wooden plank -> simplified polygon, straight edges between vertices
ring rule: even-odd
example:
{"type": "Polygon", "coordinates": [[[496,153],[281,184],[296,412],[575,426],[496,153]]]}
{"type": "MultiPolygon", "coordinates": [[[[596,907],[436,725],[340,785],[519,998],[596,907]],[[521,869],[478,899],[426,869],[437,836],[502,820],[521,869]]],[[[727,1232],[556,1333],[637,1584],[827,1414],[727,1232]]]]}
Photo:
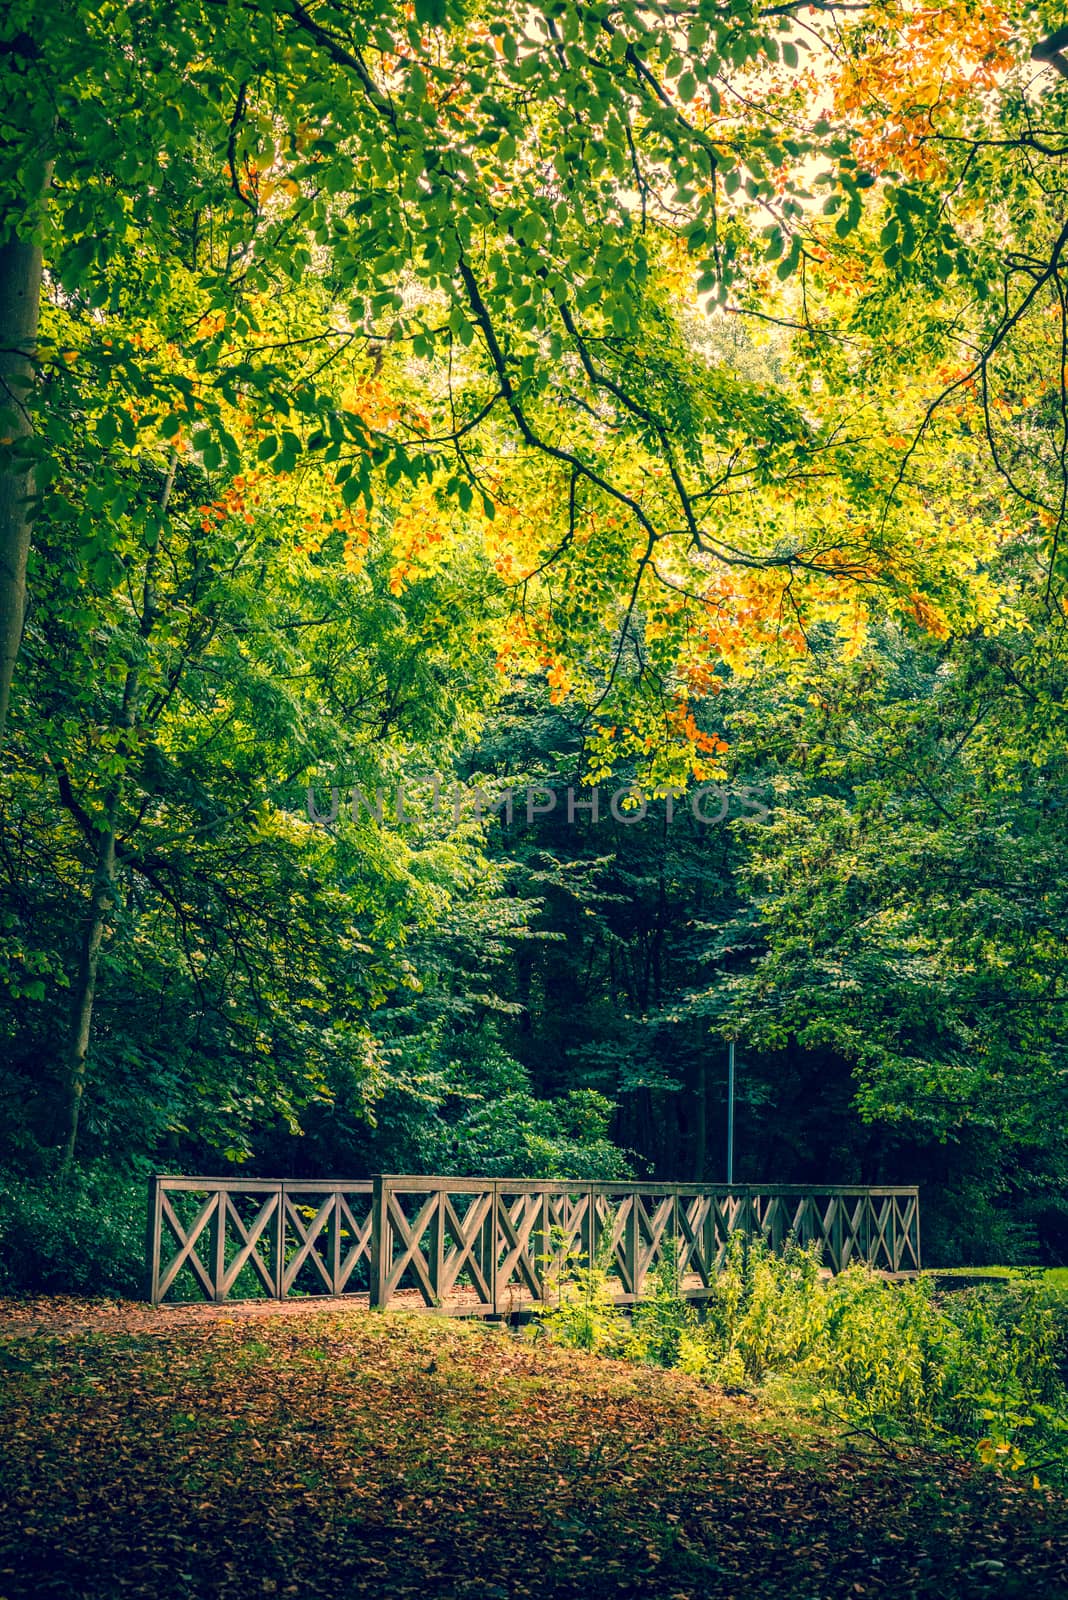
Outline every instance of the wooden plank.
{"type": "Polygon", "coordinates": [[[324,1179],[296,1179],[274,1180],[285,1187],[291,1193],[311,1193],[342,1192],[356,1194],[372,1195],[374,1182],[370,1179],[324,1179]]]}
{"type": "Polygon", "coordinates": [[[146,1225],[146,1264],[145,1297],[153,1306],[159,1302],[160,1257],[161,1249],[161,1180],[157,1175],[149,1178],[146,1225]]]}
{"type": "Polygon", "coordinates": [[[279,1179],[241,1179],[160,1175],[157,1180],[163,1190],[169,1192],[203,1191],[248,1193],[257,1192],[270,1192],[279,1188],[283,1181],[279,1179]]]}
{"type": "MultiPolygon", "coordinates": [[[[284,1185],[288,1190],[372,1192],[375,1180],[340,1177],[315,1179],[241,1178],[160,1174],[156,1179],[163,1187],[175,1190],[251,1192],[272,1191],[284,1185]]],[[[394,1188],[414,1192],[447,1189],[451,1192],[487,1189],[496,1181],[507,1193],[576,1193],[574,1181],[481,1177],[459,1178],[418,1175],[389,1175],[383,1175],[394,1188]]],[[[583,1190],[592,1189],[596,1195],[663,1194],[741,1196],[747,1186],[693,1183],[626,1182],[612,1181],[582,1183],[583,1190]]],[[[917,1196],[916,1185],[843,1185],[767,1184],[748,1188],[765,1196],[782,1195],[917,1196]]]]}

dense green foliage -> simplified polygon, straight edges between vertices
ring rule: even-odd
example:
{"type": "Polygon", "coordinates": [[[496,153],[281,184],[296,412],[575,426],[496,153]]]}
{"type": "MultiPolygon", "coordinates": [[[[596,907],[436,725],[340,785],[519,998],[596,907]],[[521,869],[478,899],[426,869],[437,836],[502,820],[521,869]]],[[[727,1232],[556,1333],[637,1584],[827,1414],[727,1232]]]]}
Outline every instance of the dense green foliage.
{"type": "Polygon", "coordinates": [[[144,1292],[143,1254],[146,1210],[143,1184],[102,1167],[76,1173],[59,1197],[31,1181],[7,1178],[0,1189],[0,1293],[21,1292],[68,1295],[110,1295],[123,1298],[139,1298],[144,1292]]]}
{"type": "MultiPolygon", "coordinates": [[[[136,1185],[152,1167],[309,1174],[399,1170],[722,1179],[727,1047],[739,1050],[737,1176],[744,1181],[920,1182],[928,1260],[1068,1260],[1066,779],[1068,435],[1064,191],[1068,88],[1028,53],[1054,18],[1048,7],[793,6],[422,0],[410,5],[16,2],[0,21],[0,318],[41,305],[0,362],[0,1156],[11,1284],[57,1282],[22,1239],[70,1240],[69,1286],[125,1286],[116,1244],[85,1227],[97,1184],[136,1185]],[[515,815],[478,815],[477,790],[516,792],[515,815]]],[[[126,1198],[105,1207],[124,1238],[126,1198]]]]}

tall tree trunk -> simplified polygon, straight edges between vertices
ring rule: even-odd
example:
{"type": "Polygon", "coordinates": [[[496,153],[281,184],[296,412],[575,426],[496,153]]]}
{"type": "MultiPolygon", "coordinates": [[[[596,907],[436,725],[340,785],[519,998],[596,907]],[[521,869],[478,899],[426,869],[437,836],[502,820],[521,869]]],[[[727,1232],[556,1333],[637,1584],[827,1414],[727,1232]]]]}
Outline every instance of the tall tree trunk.
{"type": "Polygon", "coordinates": [[[72,1164],[77,1140],[93,1014],[100,949],[115,894],[116,831],[113,823],[100,838],[94,872],[89,913],[85,924],[74,991],[70,1041],[67,1053],[62,1114],[62,1146],[59,1165],[60,1173],[66,1173],[72,1164]]]}
{"type": "MultiPolygon", "coordinates": [[[[70,1035],[65,1055],[59,1144],[59,1172],[66,1175],[73,1162],[77,1142],[92,1024],[100,952],[109,917],[117,898],[116,862],[118,834],[125,784],[120,774],[111,787],[106,800],[96,841],[93,880],[88,913],[84,924],[72,1004],[70,1035]]],[[[137,726],[141,695],[141,664],[135,661],[126,673],[118,727],[131,734],[137,726]]],[[[146,559],[139,629],[141,640],[147,642],[158,614],[153,582],[157,556],[154,550],[146,559]]],[[[159,502],[161,511],[166,511],[174,484],[178,452],[172,451],[159,502]]]]}
{"type": "Polygon", "coordinates": [[[2,437],[11,442],[0,446],[0,747],[4,739],[13,674],[21,640],[26,605],[26,574],[35,488],[33,471],[20,464],[17,451],[31,431],[27,403],[34,378],[34,354],[38,326],[43,263],[39,244],[10,235],[0,243],[0,409],[7,417],[2,437]]]}

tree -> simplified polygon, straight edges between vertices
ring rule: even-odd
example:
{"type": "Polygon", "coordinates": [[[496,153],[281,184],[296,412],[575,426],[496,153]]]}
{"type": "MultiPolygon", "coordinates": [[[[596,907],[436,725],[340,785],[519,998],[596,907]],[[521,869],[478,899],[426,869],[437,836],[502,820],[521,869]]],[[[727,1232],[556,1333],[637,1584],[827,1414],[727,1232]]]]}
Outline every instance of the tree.
{"type": "Polygon", "coordinates": [[[5,206],[0,223],[0,323],[5,331],[0,356],[0,424],[4,437],[0,458],[0,746],[6,725],[11,683],[24,621],[27,562],[35,484],[32,453],[28,450],[30,432],[29,406],[38,327],[43,260],[40,242],[32,233],[38,222],[37,210],[50,182],[51,162],[37,146],[42,131],[28,114],[26,96],[18,91],[36,56],[32,39],[17,30],[0,43],[0,98],[11,107],[30,155],[20,175],[28,202],[27,214],[16,220],[5,206]]]}
{"type": "MultiPolygon", "coordinates": [[[[27,170],[55,163],[43,254],[52,292],[82,297],[107,315],[125,306],[135,326],[155,285],[181,268],[189,300],[159,340],[121,339],[92,357],[122,389],[110,427],[123,442],[185,427],[211,470],[224,458],[238,471],[243,447],[225,421],[225,405],[238,397],[261,422],[258,451],[286,471],[304,450],[331,466],[350,504],[371,498],[379,479],[434,479],[436,493],[494,515],[510,505],[499,456],[536,461],[554,483],[554,512],[520,571],[557,567],[602,581],[580,619],[588,637],[614,613],[621,670],[637,617],[650,606],[672,619],[672,638],[725,610],[746,615],[757,638],[802,594],[878,585],[898,601],[922,586],[909,534],[925,508],[891,461],[871,462],[827,417],[813,419],[780,384],[741,385],[679,334],[679,303],[699,295],[734,313],[781,319],[810,334],[821,271],[865,270],[871,248],[857,245],[864,216],[888,208],[883,269],[941,284],[946,260],[961,274],[963,322],[980,336],[990,272],[949,209],[936,227],[944,165],[899,183],[892,163],[913,151],[915,109],[904,106],[909,138],[879,145],[865,62],[890,62],[880,81],[904,103],[904,49],[919,42],[935,65],[959,47],[966,66],[947,79],[929,138],[942,151],[1015,67],[1002,18],[976,29],[967,5],[939,23],[909,7],[874,5],[845,20],[847,67],[829,69],[840,116],[821,114],[822,86],[802,58],[825,68],[835,35],[799,21],[800,7],[636,7],[557,3],[538,14],[502,0],[483,10],[276,6],[220,7],[209,0],[115,12],[58,0],[45,11],[15,8],[21,100],[4,176],[7,217],[19,211],[27,170]],[[351,343],[401,348],[441,386],[442,426],[412,429],[410,416],[347,412],[317,374],[351,343]],[[296,392],[283,387],[267,307],[282,287],[313,272],[330,287],[324,316],[296,332],[311,359],[296,392]],[[815,472],[841,495],[833,542],[816,516],[815,472]],[[823,184],[834,226],[815,213],[811,194],[823,184]]],[[[61,422],[38,385],[39,456],[61,422]]],[[[1010,327],[988,339],[986,372],[1010,327]]],[[[40,224],[34,210],[19,217],[21,237],[40,224]]]]}
{"type": "Polygon", "coordinates": [[[62,386],[73,426],[41,518],[26,648],[29,717],[20,717],[12,740],[6,858],[8,1038],[16,1085],[38,1060],[34,1130],[68,1167],[77,1143],[91,1027],[106,1061],[110,1042],[144,1064],[145,1083],[200,1074],[234,1115],[217,1120],[231,1149],[245,1149],[253,1106],[286,1114],[327,1089],[342,1061],[355,1094],[371,1093],[378,1067],[366,1014],[398,985],[414,980],[402,951],[415,927],[447,901],[466,854],[416,829],[408,843],[391,845],[374,818],[376,787],[388,767],[443,758],[491,689],[493,666],[472,647],[486,625],[477,562],[455,563],[451,579],[388,590],[396,530],[387,507],[371,523],[349,511],[323,472],[211,474],[180,435],[166,447],[113,452],[102,483],[86,442],[110,413],[93,362],[77,360],[87,336],[76,309],[52,308],[50,327],[72,355],[62,386]],[[318,767],[330,777],[340,768],[371,798],[351,841],[319,829],[304,811],[305,778],[318,767]],[[130,1020],[159,986],[167,1023],[158,1032],[130,1020]],[[103,962],[115,991],[100,1018],[96,981],[103,962]],[[449,583],[466,596],[466,612],[449,600],[449,583]]]}
{"type": "MultiPolygon", "coordinates": [[[[579,1138],[542,1101],[593,1089],[619,1104],[616,1139],[633,1144],[658,1110],[644,1155],[668,1168],[710,1168],[711,1052],[742,1023],[760,1046],[749,1113],[785,1072],[802,1104],[821,1062],[844,1127],[850,1073],[881,1128],[908,1118],[934,1139],[972,1116],[944,1087],[993,1016],[1012,1015],[1001,1042],[1040,1060],[1035,1105],[1048,1109],[1057,1060],[1024,951],[1002,931],[976,958],[984,981],[935,949],[953,881],[976,881],[973,829],[1010,875],[1024,826],[991,833],[965,756],[948,760],[964,833],[931,815],[907,837],[932,860],[931,896],[906,906],[909,854],[881,835],[862,776],[811,761],[763,833],[628,835],[602,859],[546,821],[510,860],[474,826],[452,839],[432,820],[314,824],[302,792],[389,789],[406,763],[476,773],[522,762],[585,782],[626,780],[660,805],[683,783],[781,776],[774,741],[820,725],[822,701],[855,705],[887,806],[901,804],[882,736],[919,735],[947,712],[940,666],[979,661],[986,638],[1017,661],[1026,628],[1052,643],[1062,622],[1065,456],[1062,154],[1065,104],[1057,72],[1024,78],[1031,17],[881,0],[857,9],[584,3],[386,6],[182,0],[170,9],[17,1],[4,20],[0,317],[11,323],[0,492],[0,720],[20,631],[5,793],[6,1030],[19,1095],[46,1060],[32,1133],[72,1157],[90,1048],[102,1105],[138,1102],[146,1146],[172,1136],[246,1155],[342,1092],[361,1111],[380,1098],[450,1164],[502,1134],[459,1109],[482,1083],[541,1131],[548,1165],[579,1138]],[[485,983],[458,928],[482,917],[500,945],[485,983]],[[851,998],[808,991],[849,946],[851,998]],[[481,740],[481,719],[501,695],[516,726],[481,740]],[[854,896],[882,934],[849,945],[854,896]],[[938,981],[897,981],[915,949],[938,981]]],[[[974,1077],[975,1117],[1025,1091],[1007,1064],[974,1077]]],[[[950,909],[976,949],[990,901],[977,891],[950,909]]],[[[781,1160],[812,1161],[810,1120],[781,1160]]],[[[997,779],[1018,808],[1023,756],[997,779]]],[[[998,729],[1018,753],[1024,740],[1008,711],[998,729]]]]}

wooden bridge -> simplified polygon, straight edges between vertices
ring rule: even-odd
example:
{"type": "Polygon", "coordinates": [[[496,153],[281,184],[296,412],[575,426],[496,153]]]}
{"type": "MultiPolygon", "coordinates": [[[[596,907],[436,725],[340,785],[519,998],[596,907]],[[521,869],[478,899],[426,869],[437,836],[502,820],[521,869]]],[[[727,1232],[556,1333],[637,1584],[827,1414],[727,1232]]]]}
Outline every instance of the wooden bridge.
{"type": "Polygon", "coordinates": [[[919,1195],[915,1187],[734,1186],[461,1178],[386,1175],[367,1180],[287,1180],[161,1176],[150,1179],[147,1248],[148,1298],[152,1301],[284,1298],[303,1295],[360,1296],[368,1305],[414,1304],[462,1315],[505,1316],[553,1299],[570,1264],[604,1259],[618,1304],[636,1301],[666,1249],[676,1249],[681,1293],[697,1301],[709,1294],[733,1233],[764,1241],[777,1252],[789,1241],[820,1244],[825,1266],[836,1273],[854,1261],[896,1276],[920,1271],[919,1195]]]}

